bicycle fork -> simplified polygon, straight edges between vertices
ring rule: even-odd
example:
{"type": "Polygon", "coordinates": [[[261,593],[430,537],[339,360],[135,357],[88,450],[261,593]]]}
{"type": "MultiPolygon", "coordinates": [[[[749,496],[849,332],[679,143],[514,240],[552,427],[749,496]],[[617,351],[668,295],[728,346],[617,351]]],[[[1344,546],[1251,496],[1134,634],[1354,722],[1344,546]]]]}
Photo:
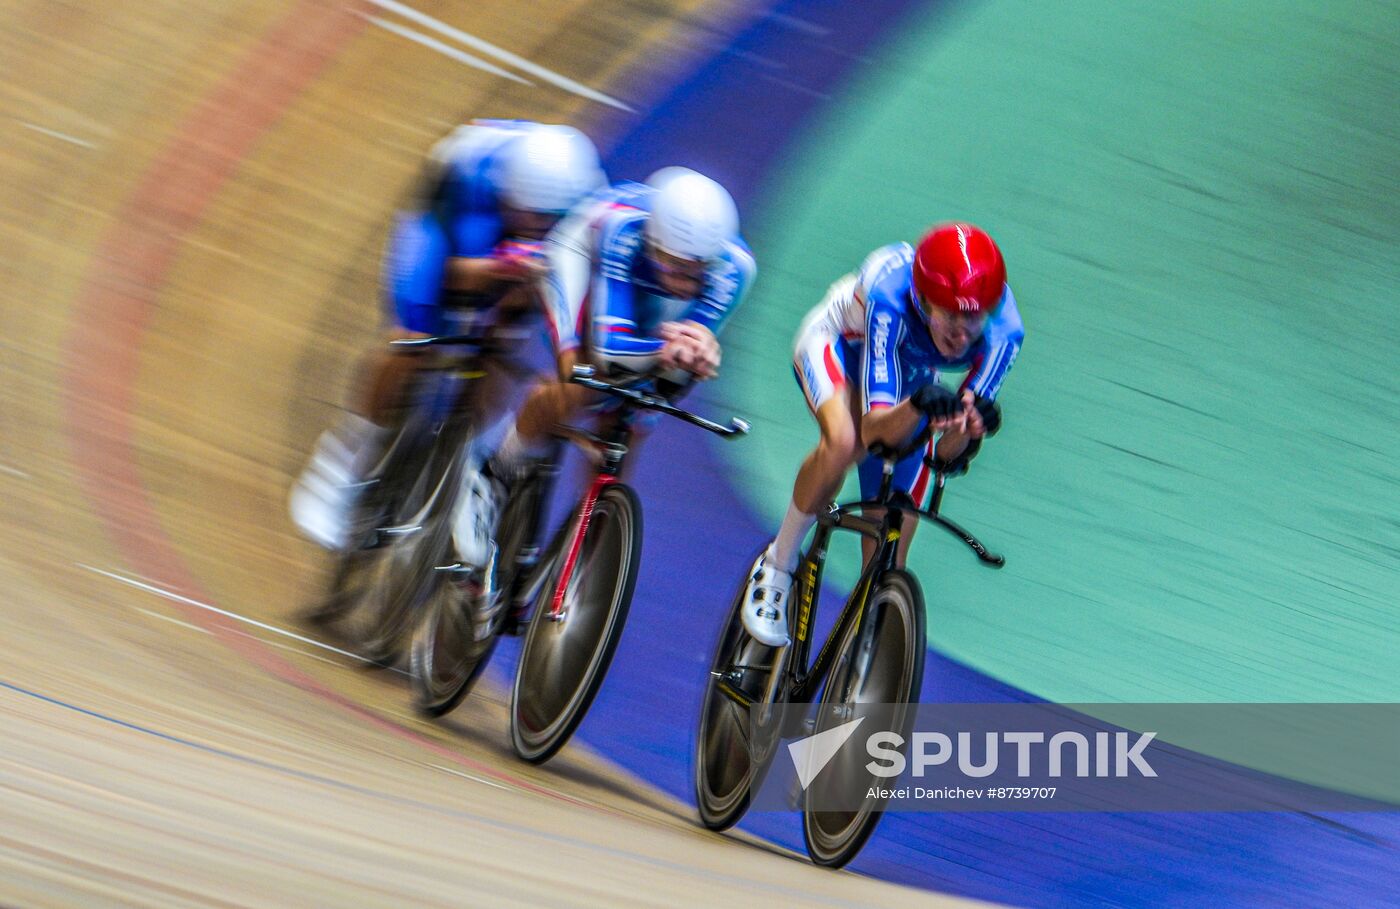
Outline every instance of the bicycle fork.
{"type": "Polygon", "coordinates": [[[564,600],[581,552],[583,542],[590,526],[597,501],[603,490],[608,486],[618,482],[618,478],[613,474],[601,472],[596,475],[580,506],[579,516],[574,528],[556,583],[547,617],[552,621],[559,622],[565,618],[564,600]]]}

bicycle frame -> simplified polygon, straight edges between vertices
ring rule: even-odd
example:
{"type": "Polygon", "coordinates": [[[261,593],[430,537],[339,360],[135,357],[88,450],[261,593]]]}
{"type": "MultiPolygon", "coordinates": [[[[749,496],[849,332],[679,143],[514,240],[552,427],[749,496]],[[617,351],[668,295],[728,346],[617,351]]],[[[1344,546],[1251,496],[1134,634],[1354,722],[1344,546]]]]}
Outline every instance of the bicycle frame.
{"type": "Polygon", "coordinates": [[[796,668],[792,675],[789,700],[795,702],[809,702],[829,670],[835,651],[835,643],[845,636],[851,622],[860,620],[865,614],[870,592],[877,576],[895,567],[905,510],[893,505],[871,500],[837,508],[818,518],[818,526],[813,543],[799,570],[795,652],[796,668]],[[812,642],[810,630],[830,537],[837,528],[849,529],[876,541],[877,547],[842,609],[835,626],[823,643],[814,662],[809,662],[812,642]],[[854,508],[883,506],[885,513],[879,521],[850,513],[854,508]]]}
{"type": "Polygon", "coordinates": [[[583,541],[591,523],[595,506],[604,489],[619,481],[623,461],[629,449],[631,432],[628,422],[631,410],[624,410],[619,416],[617,427],[608,440],[574,427],[561,427],[561,435],[594,452],[601,458],[593,478],[580,504],[578,519],[574,522],[574,526],[551,600],[548,616],[551,621],[560,621],[564,615],[564,600],[582,548],[583,541]]]}
{"type": "Polygon", "coordinates": [[[565,616],[564,603],[598,499],[607,487],[620,482],[623,463],[629,451],[632,436],[631,419],[638,410],[652,410],[680,419],[729,439],[748,433],[749,424],[736,418],[726,427],[674,406],[665,398],[650,392],[597,380],[592,366],[577,365],[570,381],[619,399],[622,405],[606,435],[602,436],[578,427],[563,425],[555,427],[554,434],[580,447],[596,464],[593,478],[580,503],[577,516],[565,542],[564,534],[556,533],[550,552],[539,560],[531,576],[515,595],[517,603],[533,603],[548,576],[561,547],[567,546],[551,598],[547,618],[560,622],[565,616]]]}
{"type": "MultiPolygon", "coordinates": [[[[897,567],[897,556],[906,515],[911,513],[948,531],[968,545],[983,563],[1000,569],[1005,559],[988,551],[975,536],[939,513],[946,480],[945,474],[936,471],[929,508],[925,509],[910,501],[910,508],[891,492],[894,464],[925,443],[931,432],[925,429],[898,453],[886,452],[880,488],[876,498],[832,507],[819,517],[814,539],[794,578],[797,601],[795,667],[790,673],[788,701],[809,703],[831,667],[836,643],[846,635],[852,622],[864,620],[875,578],[897,567]],[[812,619],[824,569],[829,540],[836,529],[851,530],[876,542],[876,549],[866,565],[814,661],[810,662],[812,619]],[[854,512],[879,509],[883,512],[878,520],[854,512]]],[[[925,462],[932,470],[937,468],[931,457],[925,456],[925,462]]]]}

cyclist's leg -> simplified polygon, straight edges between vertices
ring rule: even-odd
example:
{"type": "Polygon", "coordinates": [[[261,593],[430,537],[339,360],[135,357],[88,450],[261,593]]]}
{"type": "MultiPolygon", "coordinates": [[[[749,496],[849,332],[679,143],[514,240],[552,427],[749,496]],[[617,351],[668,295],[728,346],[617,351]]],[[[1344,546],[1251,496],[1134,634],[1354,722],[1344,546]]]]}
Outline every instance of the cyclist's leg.
{"type": "Polygon", "coordinates": [[[442,278],[448,255],[448,240],[439,223],[428,215],[402,215],[398,219],[386,253],[383,280],[386,306],[384,340],[362,360],[359,380],[351,404],[353,412],[385,429],[392,427],[400,416],[408,387],[423,358],[416,352],[392,349],[387,342],[399,339],[428,336],[442,331],[442,278]]]}
{"type": "Polygon", "coordinates": [[[828,326],[818,319],[809,319],[799,332],[794,354],[794,372],[820,430],[818,445],[804,459],[795,482],[793,495],[778,534],[752,567],[741,613],[745,629],[757,640],[773,647],[787,642],[786,605],[803,540],[816,520],[816,513],[834,497],[859,451],[856,409],[846,363],[854,354],[828,326]]]}
{"type": "Polygon", "coordinates": [[[383,333],[383,343],[365,354],[361,359],[349,402],[351,412],[382,427],[393,426],[401,412],[405,392],[421,358],[419,353],[392,349],[388,344],[394,340],[427,337],[429,333],[394,326],[383,333]]]}
{"type": "MultiPolygon", "coordinates": [[[[530,390],[523,405],[492,459],[494,469],[508,479],[527,458],[541,455],[548,450],[550,430],[557,424],[565,422],[590,402],[592,396],[588,389],[570,383],[562,379],[540,381],[530,390]]],[[[579,362],[577,349],[558,354],[557,361],[560,377],[571,375],[574,364],[579,362]]]]}
{"type": "Polygon", "coordinates": [[[534,370],[527,358],[528,339],[538,328],[537,320],[540,310],[539,295],[534,285],[520,284],[512,287],[490,302],[489,309],[477,309],[467,333],[491,338],[494,350],[484,364],[484,373],[471,384],[470,404],[473,427],[467,454],[473,464],[484,464],[497,450],[513,425],[533,379],[534,370]]]}
{"type": "Polygon", "coordinates": [[[587,243],[588,220],[574,216],[559,226],[557,236],[551,237],[546,249],[549,266],[549,276],[543,289],[545,317],[556,358],[557,380],[539,382],[528,394],[525,403],[494,457],[496,468],[508,475],[529,455],[541,453],[548,445],[548,433],[555,424],[565,421],[589,400],[588,390],[568,382],[575,364],[584,362],[581,325],[586,316],[585,301],[592,274],[592,262],[587,243]]]}
{"type": "Polygon", "coordinates": [[[839,491],[846,475],[863,454],[857,429],[859,402],[845,364],[855,353],[822,325],[809,325],[799,335],[794,356],[794,370],[820,432],[818,444],[804,459],[797,475],[787,513],[770,550],[774,566],[788,573],[795,569],[802,541],[815,522],[817,513],[828,505],[839,491]]]}

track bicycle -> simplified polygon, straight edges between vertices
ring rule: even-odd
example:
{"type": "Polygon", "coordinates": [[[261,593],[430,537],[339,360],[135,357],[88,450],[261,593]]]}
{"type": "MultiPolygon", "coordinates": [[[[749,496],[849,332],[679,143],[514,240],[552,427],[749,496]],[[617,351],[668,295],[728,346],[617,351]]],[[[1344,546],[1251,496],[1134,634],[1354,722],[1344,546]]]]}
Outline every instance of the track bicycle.
{"type": "Polygon", "coordinates": [[[635,586],[642,539],[641,506],[635,492],[620,480],[637,413],[651,411],[674,417],[727,438],[747,433],[748,425],[738,418],[723,426],[677,407],[666,397],[641,387],[650,381],[645,375],[615,382],[598,380],[592,367],[577,366],[570,381],[616,399],[621,407],[605,416],[607,425],[600,435],[571,425],[554,427],[556,443],[573,442],[593,464],[595,473],[581,501],[542,551],[538,542],[559,462],[559,444],[551,455],[533,460],[513,484],[498,521],[496,554],[487,577],[474,585],[471,569],[457,563],[434,566],[412,639],[410,672],[417,710],[438,717],[454,709],[471,690],[504,633],[525,635],[513,689],[510,724],[513,747],[522,758],[539,764],[565,745],[596,695],[620,637],[635,586]]]}
{"type": "Polygon", "coordinates": [[[336,556],[328,595],[306,617],[314,624],[335,630],[365,659],[383,666],[397,661],[425,582],[450,546],[450,513],[462,480],[464,446],[472,431],[475,396],[490,357],[504,349],[505,337],[499,333],[487,337],[456,335],[390,341],[395,351],[419,350],[429,358],[414,375],[402,421],[364,481],[351,514],[350,544],[336,556]]]}
{"type": "MultiPolygon", "coordinates": [[[[557,427],[558,436],[580,447],[593,464],[593,477],[570,519],[561,526],[525,581],[513,592],[514,606],[531,608],[512,692],[509,729],[516,754],[536,764],[547,760],[568,741],[596,696],[613,656],[630,607],[641,557],[642,511],[636,492],[620,480],[638,414],[649,411],[676,418],[728,439],[748,433],[749,425],[736,417],[724,426],[675,406],[667,397],[630,382],[600,381],[590,366],[576,367],[571,381],[617,400],[618,407],[598,434],[574,427],[557,427]]],[[[516,493],[542,504],[528,481],[516,493]]],[[[523,507],[510,518],[525,518],[523,507]]],[[[503,535],[511,530],[503,523],[503,535]]]]}
{"type": "MultiPolygon", "coordinates": [[[[936,473],[928,509],[891,489],[895,465],[927,443],[933,431],[927,427],[901,449],[872,446],[871,453],[884,461],[881,485],[875,499],[832,506],[818,517],[816,533],[795,574],[788,616],[790,644],[777,648],[762,645],[744,632],[740,612],[748,578],[740,584],[715,651],[703,699],[695,763],[695,786],[701,822],[711,830],[726,830],[742,817],[762,782],[783,736],[819,734],[863,716],[862,733],[890,730],[907,740],[922,682],[926,643],[924,599],[917,579],[897,564],[904,517],[911,513],[950,532],[970,548],[984,565],[999,569],[1005,562],[965,529],[939,513],[946,479],[929,454],[924,460],[936,473]],[[836,529],[853,531],[874,542],[874,549],[826,640],[812,658],[815,612],[829,541],[836,529]],[[821,699],[813,717],[804,709],[783,709],[784,705],[809,705],[821,689],[821,699]]],[[[864,769],[865,757],[844,749],[806,786],[802,798],[804,841],[814,863],[841,868],[859,852],[881,817],[888,799],[864,798],[856,811],[819,810],[818,806],[848,802],[850,791],[864,792],[881,782],[864,769]]]]}

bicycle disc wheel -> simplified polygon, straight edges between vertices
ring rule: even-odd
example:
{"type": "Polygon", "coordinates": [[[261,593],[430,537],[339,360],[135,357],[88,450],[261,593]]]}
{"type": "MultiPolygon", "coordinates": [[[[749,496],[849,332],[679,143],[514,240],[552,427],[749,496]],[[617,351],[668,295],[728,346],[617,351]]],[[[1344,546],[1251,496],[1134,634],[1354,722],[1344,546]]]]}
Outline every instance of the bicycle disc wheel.
{"type": "Polygon", "coordinates": [[[467,695],[489,661],[497,641],[499,601],[495,602],[488,576],[480,571],[436,570],[423,599],[420,619],[414,629],[410,651],[410,677],[415,709],[426,715],[436,717],[450,712],[467,695]]]}
{"type": "Polygon", "coordinates": [[[778,674],[773,709],[780,710],[786,693],[786,674],[791,648],[779,650],[755,642],[742,628],[741,610],[748,582],[747,574],[741,581],[714,652],[702,704],[695,756],[695,791],[701,822],[709,829],[719,831],[733,826],[748,809],[752,796],[766,775],[779,741],[780,724],[776,714],[769,725],[754,722],[751,708],[746,708],[720,689],[721,682],[759,700],[772,685],[774,672],[778,674]],[[781,653],[781,662],[774,660],[781,653]]]}
{"type": "MultiPolygon", "coordinates": [[[[524,760],[539,763],[549,759],[567,742],[586,712],[601,685],[623,629],[634,590],[642,540],[640,503],[631,488],[617,482],[604,489],[597,499],[558,618],[550,616],[550,605],[564,559],[556,557],[551,582],[542,586],[524,641],[513,688],[510,727],[514,749],[524,760]]],[[[572,533],[572,522],[559,532],[572,533]]]]}
{"type": "Polygon", "coordinates": [[[867,755],[857,742],[880,730],[894,731],[907,742],[922,679],[925,650],[923,598],[916,580],[901,569],[885,573],[871,591],[863,620],[853,622],[843,637],[817,713],[815,734],[864,717],[860,739],[852,737],[809,784],[804,794],[803,827],[808,853],[816,864],[836,868],[844,866],[860,851],[882,816],[887,800],[865,797],[870,788],[890,782],[866,769],[867,755]]]}
{"type": "Polygon", "coordinates": [[[368,485],[352,513],[352,527],[358,528],[351,547],[337,555],[326,599],[305,614],[305,620],[320,627],[333,628],[365,658],[380,664],[392,661],[407,618],[407,593],[399,582],[410,571],[416,545],[415,532],[404,531],[422,511],[427,501],[422,476],[431,453],[429,447],[417,441],[415,428],[406,426],[393,442],[376,472],[378,479],[368,485]]]}
{"type": "Polygon", "coordinates": [[[336,614],[325,621],[334,623],[340,636],[363,658],[378,665],[388,665],[396,661],[399,640],[406,629],[413,592],[411,581],[417,546],[421,541],[419,533],[415,532],[374,546],[345,554],[335,576],[331,598],[335,602],[336,614]]]}

